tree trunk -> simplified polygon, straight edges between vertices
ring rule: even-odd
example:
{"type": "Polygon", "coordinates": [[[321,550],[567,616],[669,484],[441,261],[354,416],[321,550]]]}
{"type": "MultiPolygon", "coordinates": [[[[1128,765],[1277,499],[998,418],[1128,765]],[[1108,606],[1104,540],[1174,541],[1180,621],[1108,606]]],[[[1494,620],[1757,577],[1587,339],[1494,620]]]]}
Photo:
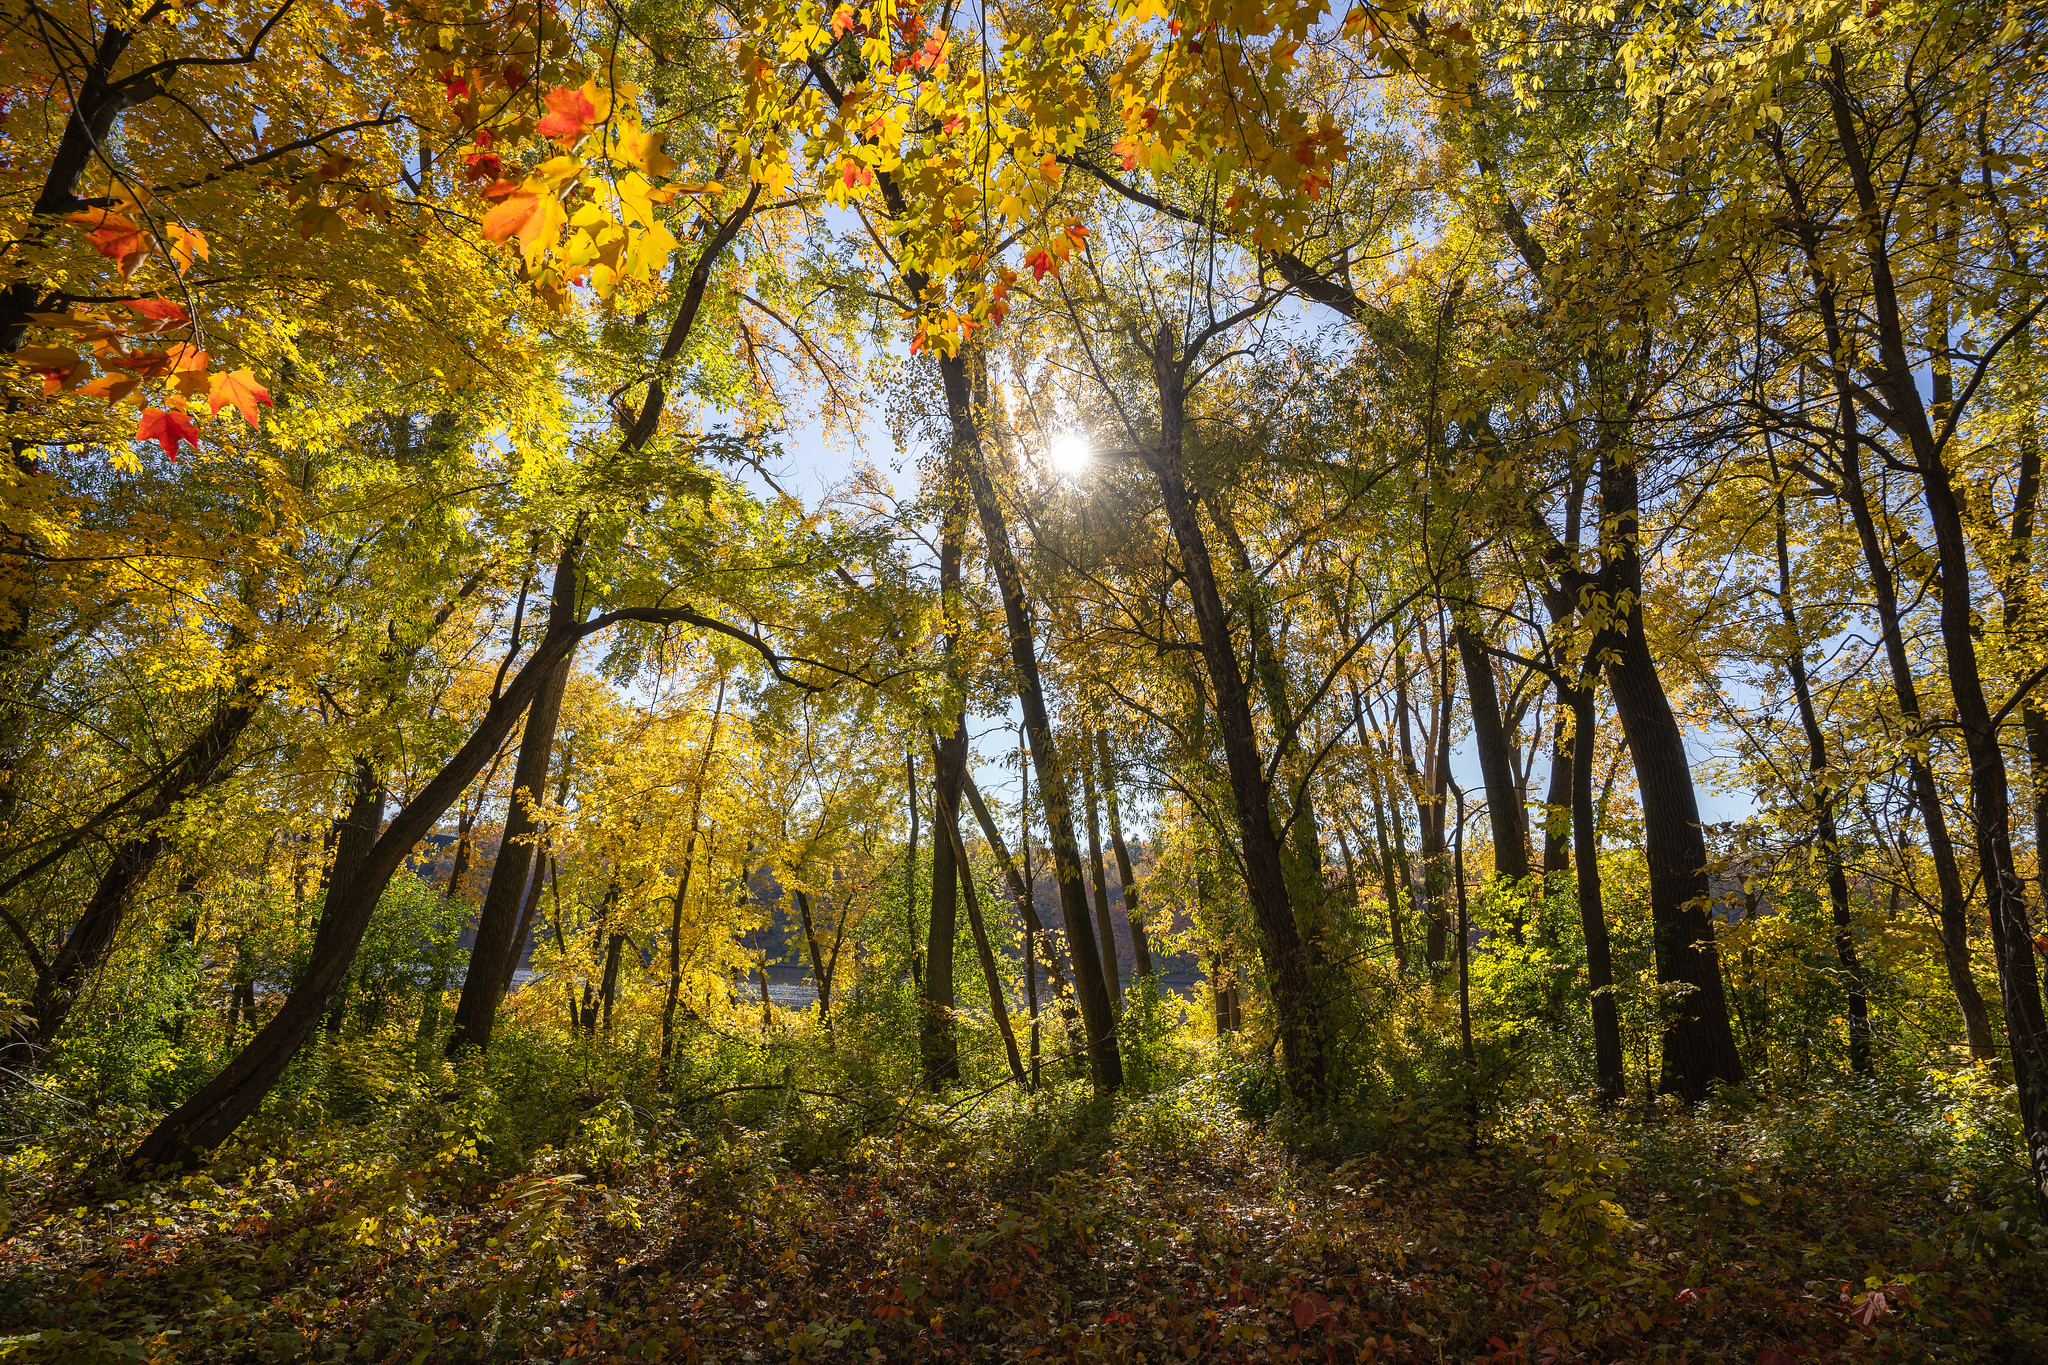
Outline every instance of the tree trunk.
{"type": "Polygon", "coordinates": [[[1704,837],[1682,731],[1670,706],[1645,635],[1641,598],[1636,469],[1612,448],[1603,455],[1601,474],[1607,560],[1616,593],[1628,597],[1626,618],[1607,653],[1606,674],[1634,765],[1641,802],[1657,970],[1660,987],[1678,988],[1664,1009],[1660,1090],[1694,1103],[1705,1098],[1714,1083],[1740,1085],[1744,1072],[1730,1026],[1711,913],[1704,837]]]}
{"type": "Polygon", "coordinates": [[[908,932],[910,968],[914,986],[922,991],[922,974],[916,901],[916,869],[918,864],[919,812],[917,801],[917,783],[914,764],[915,749],[907,749],[905,767],[909,825],[908,848],[905,871],[904,893],[908,932]]]}
{"type": "Polygon", "coordinates": [[[1124,1006],[1120,976],[1120,965],[1107,891],[1099,828],[1097,793],[1094,780],[1095,763],[1086,732],[1075,737],[1074,744],[1080,756],[1079,766],[1082,771],[1090,869],[1093,876],[1094,912],[1106,987],[1110,993],[1113,1010],[1120,1016],[1124,1006]]]}
{"type": "Polygon", "coordinates": [[[1867,999],[1853,933],[1850,901],[1835,816],[1835,784],[1830,775],[1826,743],[1814,703],[1803,651],[1803,638],[1792,597],[1785,501],[1781,487],[1775,494],[1775,544],[1779,582],[1778,603],[1787,634],[1785,662],[1808,745],[1814,819],[1830,898],[1836,951],[1846,990],[1848,1049],[1852,1068],[1858,1075],[1873,1075],[1872,1041],[1867,999]]]}
{"type": "MultiPolygon", "coordinates": [[[[387,793],[369,758],[360,755],[354,761],[351,806],[337,829],[334,860],[328,880],[327,894],[330,898],[360,875],[364,859],[381,830],[387,793]]],[[[351,979],[345,976],[325,1017],[325,1033],[330,1039],[340,1036],[346,1018],[351,979]]]]}
{"type": "Polygon", "coordinates": [[[613,931],[608,938],[603,967],[601,991],[601,1028],[608,1036],[611,1031],[623,948],[627,937],[623,931],[613,931]]]}
{"type": "Polygon", "coordinates": [[[1321,1031],[1305,947],[1290,903],[1282,855],[1274,824],[1271,791],[1261,762],[1247,694],[1208,549],[1181,466],[1187,360],[1175,355],[1175,332],[1163,324],[1156,336],[1152,357],[1153,375],[1160,402],[1160,441],[1146,457],[1156,477],[1166,514],[1182,559],[1181,572],[1194,608],[1203,657],[1212,688],[1244,858],[1247,892],[1272,967],[1274,1015],[1288,1087],[1297,1104],[1308,1110],[1323,1101],[1328,1066],[1320,1048],[1321,1031]]]}
{"type": "Polygon", "coordinates": [[[0,1052],[0,1065],[22,1074],[33,1068],[57,1036],[88,977],[107,960],[133,894],[142,886],[172,843],[162,824],[184,801],[212,786],[219,778],[239,738],[256,716],[259,684],[254,674],[243,674],[215,704],[206,723],[164,770],[149,801],[138,812],[136,829],[116,847],[75,927],[37,976],[28,1005],[0,1052]]]}
{"type": "Polygon", "coordinates": [[[792,888],[791,898],[795,904],[804,938],[815,989],[818,995],[821,1020],[829,1031],[831,1025],[830,1007],[831,975],[829,966],[823,956],[817,935],[809,897],[800,889],[792,888]]]}
{"type": "Polygon", "coordinates": [[[1037,660],[1035,640],[1022,573],[1011,547],[1006,524],[976,427],[964,357],[940,357],[955,446],[962,456],[991,564],[1001,594],[1019,696],[1045,812],[1068,947],[1073,959],[1075,987],[1086,1031],[1091,1076],[1099,1094],[1121,1086],[1122,1070],[1112,1010],[1091,928],[1080,856],[1075,842],[1069,781],[1057,759],[1037,660]]]}
{"type": "Polygon", "coordinates": [[[1097,738],[1102,773],[1103,791],[1113,853],[1118,867],[1127,921],[1133,946],[1135,970],[1140,979],[1155,976],[1144,915],[1140,907],[1140,894],[1122,830],[1113,763],[1106,735],[1098,730],[1097,738]]]}
{"type": "MultiPolygon", "coordinates": [[[[1487,793],[1496,875],[1516,882],[1529,877],[1531,869],[1526,823],[1490,658],[1473,622],[1453,618],[1453,633],[1465,677],[1467,698],[1474,725],[1474,738],[1487,793]]],[[[1521,925],[1519,914],[1512,927],[1516,941],[1520,941],[1521,925]]]]}
{"type": "MultiPolygon", "coordinates": [[[[306,970],[278,1010],[226,1068],[158,1123],[129,1159],[128,1170],[138,1173],[165,1166],[189,1168],[226,1138],[257,1108],[316,1024],[351,965],[377,901],[390,878],[481,769],[541,689],[545,677],[567,657],[580,635],[568,621],[558,630],[552,621],[547,637],[503,693],[491,703],[479,725],[443,768],[397,813],[371,848],[354,883],[326,898],[306,970]]],[[[563,569],[573,577],[573,560],[567,552],[563,569]]]]}
{"type": "MultiPolygon", "coordinates": [[[[522,910],[537,872],[541,823],[536,816],[544,795],[561,705],[573,659],[565,653],[534,697],[515,766],[514,784],[498,854],[477,922],[477,929],[447,1051],[452,1058],[466,1048],[487,1050],[522,910]]],[[[551,635],[574,624],[577,576],[573,548],[566,548],[556,576],[548,628],[551,635]]]]}
{"type": "Polygon", "coordinates": [[[920,1056],[925,1084],[936,1091],[961,1079],[952,1013],[956,1005],[954,959],[957,925],[959,874],[955,852],[958,798],[966,756],[967,741],[964,712],[954,718],[954,733],[940,740],[934,781],[932,873],[925,968],[919,1029],[920,1056]]]}
{"type": "Polygon", "coordinates": [[[1571,818],[1577,899],[1587,956],[1590,1011],[1593,1025],[1596,1071],[1601,1097],[1610,1103],[1619,1102],[1626,1090],[1625,1068],[1615,995],[1610,942],[1605,918],[1599,861],[1600,832],[1593,799],[1597,677],[1590,674],[1568,693],[1573,719],[1569,751],[1571,818]]]}
{"type": "Polygon", "coordinates": [[[976,951],[990,1000],[992,1017],[1005,1048],[1007,1061],[1013,1077],[1020,1085],[1025,1083],[1026,1076],[1010,1019],[997,965],[981,914],[970,863],[955,822],[951,834],[961,893],[965,902],[976,951]]]}

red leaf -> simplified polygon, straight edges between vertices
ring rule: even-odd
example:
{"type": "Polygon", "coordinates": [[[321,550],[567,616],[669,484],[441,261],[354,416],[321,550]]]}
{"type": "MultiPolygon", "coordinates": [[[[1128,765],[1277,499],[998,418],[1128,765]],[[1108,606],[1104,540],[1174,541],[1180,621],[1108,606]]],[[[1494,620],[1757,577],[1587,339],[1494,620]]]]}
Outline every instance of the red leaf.
{"type": "Polygon", "coordinates": [[[134,440],[156,440],[161,444],[168,458],[175,462],[179,443],[189,443],[195,451],[199,448],[196,427],[183,414],[152,408],[144,411],[140,418],[134,440]]]}
{"type": "Polygon", "coordinates": [[[1058,267],[1050,252],[1044,249],[1039,250],[1026,257],[1026,264],[1032,269],[1034,280],[1041,280],[1046,274],[1055,272],[1058,267]]]}
{"type": "Polygon", "coordinates": [[[467,179],[473,183],[484,180],[496,181],[500,177],[502,170],[501,158],[497,154],[485,152],[477,152],[465,155],[462,160],[467,168],[465,174],[467,179]]]}
{"type": "Polygon", "coordinates": [[[172,301],[160,299],[127,300],[124,305],[141,316],[161,321],[175,322],[180,325],[190,325],[190,319],[182,305],[172,301]]]}
{"type": "Polygon", "coordinates": [[[468,97],[472,93],[468,80],[451,69],[443,75],[447,100],[452,103],[468,97]]]}
{"type": "Polygon", "coordinates": [[[1323,1295],[1313,1292],[1307,1292],[1297,1297],[1292,1304],[1292,1317],[1297,1329],[1305,1330],[1328,1313],[1328,1301],[1323,1295]]]}
{"type": "Polygon", "coordinates": [[[554,139],[565,148],[580,140],[596,117],[596,109],[590,99],[579,89],[558,87],[546,95],[545,101],[551,113],[536,124],[536,133],[554,139]]]}

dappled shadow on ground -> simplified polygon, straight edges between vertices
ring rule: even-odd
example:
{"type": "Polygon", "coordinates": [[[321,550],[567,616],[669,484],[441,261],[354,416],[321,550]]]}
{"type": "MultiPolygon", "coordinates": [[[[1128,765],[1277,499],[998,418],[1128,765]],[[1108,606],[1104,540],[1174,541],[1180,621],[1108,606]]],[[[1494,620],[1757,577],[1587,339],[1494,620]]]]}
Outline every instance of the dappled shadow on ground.
{"type": "Polygon", "coordinates": [[[2048,1277],[1989,1215],[1969,1224],[1930,1187],[1801,1183],[1700,1131],[1657,1139],[1666,1154],[1628,1162],[1564,1133],[1453,1157],[1393,1152],[1336,1164],[1293,1157],[1275,1140],[1226,1115],[1162,1104],[1117,1115],[1080,1106],[1031,1137],[1023,1161],[988,1159],[931,1127],[905,1126],[824,1162],[806,1157],[796,1128],[675,1141],[633,1132],[628,1113],[587,1126],[582,1145],[496,1180],[453,1152],[444,1165],[271,1162],[220,1186],[203,1177],[33,1214],[21,1207],[0,1267],[10,1359],[703,1360],[1615,1360],[2018,1359],[2038,1351],[2048,1277]],[[1951,1240],[1966,1225],[1982,1231],[1974,1248],[1951,1240]]]}

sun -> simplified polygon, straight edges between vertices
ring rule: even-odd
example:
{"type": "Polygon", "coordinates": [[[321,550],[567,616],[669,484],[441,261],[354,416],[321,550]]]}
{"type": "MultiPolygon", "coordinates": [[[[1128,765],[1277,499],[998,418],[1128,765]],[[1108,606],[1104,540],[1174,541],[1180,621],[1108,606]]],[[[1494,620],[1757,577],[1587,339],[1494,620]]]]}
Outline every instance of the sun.
{"type": "Polygon", "coordinates": [[[1056,473],[1067,478],[1074,478],[1086,471],[1092,460],[1091,446],[1085,433],[1072,430],[1063,430],[1054,433],[1047,447],[1047,461],[1056,473]]]}

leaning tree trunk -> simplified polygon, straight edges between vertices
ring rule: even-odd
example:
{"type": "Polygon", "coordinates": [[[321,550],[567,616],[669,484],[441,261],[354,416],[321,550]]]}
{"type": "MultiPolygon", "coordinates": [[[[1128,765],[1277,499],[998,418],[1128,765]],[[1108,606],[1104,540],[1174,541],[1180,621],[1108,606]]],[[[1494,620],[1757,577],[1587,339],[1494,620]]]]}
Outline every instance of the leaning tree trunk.
{"type": "Polygon", "coordinates": [[[1118,868],[1127,921],[1133,945],[1135,971],[1141,980],[1155,975],[1147,932],[1134,871],[1122,830],[1113,761],[1106,734],[1098,730],[1097,737],[1102,776],[1104,798],[1112,848],[1118,868]]]}
{"type": "Polygon", "coordinates": [[[1105,870],[1102,854],[1098,812],[1098,796],[1094,781],[1094,757],[1085,731],[1075,739],[1074,747],[1080,753],[1088,842],[1089,865],[1093,878],[1093,902],[1106,988],[1109,992],[1113,1008],[1120,1016],[1123,1006],[1119,959],[1107,891],[1105,870]]]}
{"type": "Polygon", "coordinates": [[[990,1002],[992,1018],[1005,1047],[1007,1060],[1013,1079],[1021,1085],[1026,1084],[1026,1075],[1015,1037],[997,965],[981,912],[970,863],[956,821],[951,831],[951,836],[962,896],[968,913],[971,933],[990,1002]]]}
{"type": "Polygon", "coordinates": [[[57,1036],[88,977],[107,960],[133,894],[146,881],[172,843],[162,825],[181,803],[217,782],[238,739],[256,716],[259,686],[254,674],[243,674],[214,706],[205,725],[163,771],[151,799],[138,813],[137,829],[116,847],[74,929],[37,977],[28,1005],[0,1053],[0,1064],[18,1073],[33,1067],[57,1036]]]}
{"type": "Polygon", "coordinates": [[[223,1070],[170,1113],[142,1141],[128,1163],[130,1171],[143,1172],[164,1166],[189,1167],[231,1135],[257,1108],[316,1025],[351,967],[377,901],[391,877],[484,765],[543,686],[543,679],[567,657],[582,633],[570,628],[555,631],[553,625],[532,658],[488,709],[475,731],[438,773],[393,818],[365,856],[360,872],[347,887],[332,891],[323,906],[307,967],[277,1012],[223,1070]]]}
{"type": "Polygon", "coordinates": [[[1274,1016],[1288,1088],[1302,1108],[1316,1108],[1324,1097],[1327,1069],[1307,953],[1289,898],[1283,858],[1273,819],[1272,793],[1258,750],[1247,687],[1239,665],[1206,540],[1186,480],[1181,461],[1187,360],[1176,355],[1174,330],[1162,324],[1154,343],[1151,366],[1160,404],[1160,441],[1145,458],[1152,467],[1182,561],[1181,572],[1194,608],[1204,665],[1211,684],[1244,858],[1247,892],[1271,965],[1274,1016]]]}
{"type": "Polygon", "coordinates": [[[979,438],[964,357],[940,357],[955,448],[960,452],[1002,601],[1019,696],[1043,803],[1078,1000],[1086,1033],[1091,1076],[1098,1093],[1119,1088],[1123,1077],[1113,1014],[1090,921],[1081,860],[1075,839],[1069,779],[1057,757],[1036,654],[1036,644],[1022,572],[1011,546],[1007,525],[979,438]]]}
{"type": "MultiPolygon", "coordinates": [[[[449,1055],[488,1048],[522,914],[537,870],[541,824],[538,814],[544,794],[561,706],[571,666],[571,655],[564,654],[535,696],[521,742],[507,817],[491,879],[478,915],[476,934],[448,1046],[449,1055]]],[[[551,636],[571,627],[575,621],[578,575],[574,564],[577,548],[572,540],[566,547],[556,573],[547,631],[551,636]]]]}

